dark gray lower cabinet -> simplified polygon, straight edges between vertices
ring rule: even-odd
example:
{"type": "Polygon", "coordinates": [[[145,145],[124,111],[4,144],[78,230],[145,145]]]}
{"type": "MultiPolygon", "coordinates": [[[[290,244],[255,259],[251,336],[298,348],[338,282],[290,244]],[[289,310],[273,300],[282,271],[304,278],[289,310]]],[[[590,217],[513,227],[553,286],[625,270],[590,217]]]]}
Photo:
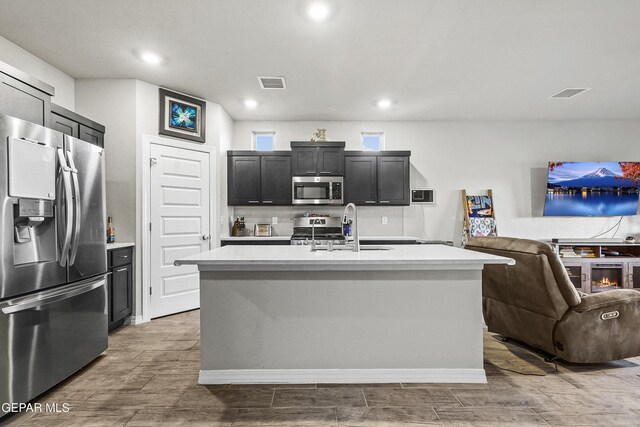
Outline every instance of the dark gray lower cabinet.
{"type": "Polygon", "coordinates": [[[124,324],[126,317],[131,315],[133,307],[133,289],[134,285],[133,270],[133,247],[111,250],[108,257],[111,275],[109,275],[108,284],[108,323],[110,331],[124,324]]]}
{"type": "Polygon", "coordinates": [[[344,185],[345,189],[345,203],[353,203],[357,205],[374,205],[379,206],[396,205],[410,205],[410,173],[409,151],[396,151],[372,153],[368,152],[358,152],[346,151],[345,158],[344,185]]]}
{"type": "Polygon", "coordinates": [[[276,239],[255,240],[235,240],[232,238],[225,239],[221,239],[221,246],[256,246],[271,245],[289,246],[291,245],[290,238],[284,237],[282,239],[274,240],[276,239]]]}
{"type": "Polygon", "coordinates": [[[228,151],[228,206],[283,205],[292,205],[291,156],[290,152],[228,151]]]}

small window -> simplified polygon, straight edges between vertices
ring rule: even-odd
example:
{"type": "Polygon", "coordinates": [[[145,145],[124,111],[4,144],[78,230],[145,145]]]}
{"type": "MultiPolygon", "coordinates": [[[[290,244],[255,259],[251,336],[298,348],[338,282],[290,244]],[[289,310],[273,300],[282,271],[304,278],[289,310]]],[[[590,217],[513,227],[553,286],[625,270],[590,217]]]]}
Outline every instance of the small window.
{"type": "Polygon", "coordinates": [[[362,144],[362,149],[365,151],[380,151],[384,150],[384,132],[361,132],[362,144]]]}
{"type": "Polygon", "coordinates": [[[255,150],[260,151],[274,151],[274,146],[275,132],[271,131],[253,131],[253,145],[255,150]]]}

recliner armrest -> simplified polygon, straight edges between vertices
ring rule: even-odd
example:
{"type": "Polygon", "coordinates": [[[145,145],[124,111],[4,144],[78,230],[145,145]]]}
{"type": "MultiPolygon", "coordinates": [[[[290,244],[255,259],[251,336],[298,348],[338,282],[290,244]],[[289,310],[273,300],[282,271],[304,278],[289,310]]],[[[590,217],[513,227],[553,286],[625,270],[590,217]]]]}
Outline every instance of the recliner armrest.
{"type": "Polygon", "coordinates": [[[629,289],[621,289],[615,290],[581,296],[581,303],[569,309],[578,312],[585,312],[604,308],[623,303],[640,303],[640,292],[629,289]]]}

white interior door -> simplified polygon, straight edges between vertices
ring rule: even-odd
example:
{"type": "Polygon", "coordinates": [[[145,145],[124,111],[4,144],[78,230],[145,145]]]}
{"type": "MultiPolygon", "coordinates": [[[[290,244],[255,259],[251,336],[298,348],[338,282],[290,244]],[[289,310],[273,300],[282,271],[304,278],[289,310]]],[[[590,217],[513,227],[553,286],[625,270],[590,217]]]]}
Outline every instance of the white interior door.
{"type": "Polygon", "coordinates": [[[150,272],[151,284],[150,317],[154,318],[188,310],[199,307],[199,274],[195,266],[174,266],[174,260],[210,250],[210,176],[209,153],[151,143],[150,206],[151,229],[150,238],[150,272]]]}

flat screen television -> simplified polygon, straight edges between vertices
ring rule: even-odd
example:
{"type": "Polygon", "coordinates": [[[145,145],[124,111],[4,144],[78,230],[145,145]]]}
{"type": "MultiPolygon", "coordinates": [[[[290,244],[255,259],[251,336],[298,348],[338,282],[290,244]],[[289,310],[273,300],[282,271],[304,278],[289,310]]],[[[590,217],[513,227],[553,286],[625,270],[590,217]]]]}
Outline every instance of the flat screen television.
{"type": "Polygon", "coordinates": [[[629,216],[637,214],[639,197],[640,181],[640,162],[549,162],[544,212],[544,216],[629,216]]]}

